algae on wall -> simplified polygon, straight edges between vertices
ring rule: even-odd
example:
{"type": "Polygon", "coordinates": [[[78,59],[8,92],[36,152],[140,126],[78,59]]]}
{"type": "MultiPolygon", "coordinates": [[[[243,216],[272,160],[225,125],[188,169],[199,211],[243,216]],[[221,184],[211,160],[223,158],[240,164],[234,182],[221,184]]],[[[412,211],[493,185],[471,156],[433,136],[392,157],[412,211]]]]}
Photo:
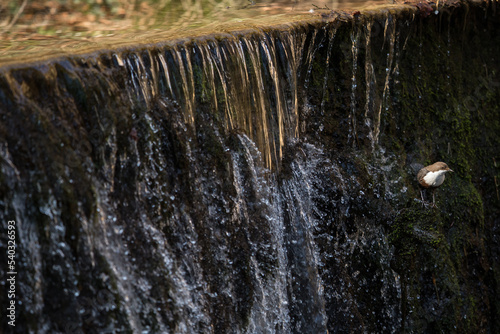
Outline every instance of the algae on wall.
{"type": "MultiPolygon", "coordinates": [[[[355,166],[353,174],[359,180],[365,180],[362,188],[371,205],[362,206],[363,224],[367,222],[367,212],[373,212],[372,223],[383,225],[395,250],[390,266],[401,278],[401,327],[403,332],[494,332],[498,326],[499,296],[497,285],[499,275],[497,226],[500,216],[499,182],[500,128],[499,18],[489,3],[464,4],[439,8],[439,14],[399,16],[389,14],[386,19],[362,17],[349,25],[340,25],[335,34],[337,49],[333,48],[329,67],[321,68],[321,57],[316,67],[323,72],[312,71],[310,82],[317,84],[306,95],[309,103],[316,105],[324,104],[325,116],[318,117],[323,108],[317,108],[317,114],[308,115],[307,137],[325,143],[332,159],[344,159],[355,166]],[[422,206],[415,178],[419,163],[427,165],[436,161],[446,161],[455,171],[437,192],[438,210],[422,206]],[[326,95],[320,79],[326,72],[331,79],[326,95]],[[379,193],[390,205],[377,200],[379,193]]],[[[359,327],[374,328],[360,320],[359,327]]]]}
{"type": "Polygon", "coordinates": [[[498,35],[498,18],[490,8],[477,9],[464,6],[459,8],[449,8],[439,17],[421,29],[418,37],[410,41],[408,47],[413,47],[418,53],[407,53],[401,62],[408,66],[401,68],[401,82],[407,82],[417,75],[416,83],[402,88],[400,97],[401,115],[394,121],[403,131],[394,131],[395,136],[409,138],[398,143],[408,152],[413,153],[408,160],[416,158],[425,163],[442,160],[452,165],[456,173],[448,177],[446,188],[437,190],[442,203],[436,213],[425,219],[418,217],[416,221],[410,221],[413,226],[413,232],[410,240],[421,239],[419,230],[430,231],[438,240],[420,240],[423,246],[410,257],[401,258],[401,268],[415,268],[407,277],[408,311],[418,313],[406,326],[439,331],[469,332],[474,331],[494,331],[497,326],[498,292],[493,284],[498,274],[498,245],[494,238],[499,217],[500,200],[495,182],[499,171],[494,161],[500,152],[500,116],[500,74],[497,60],[499,40],[498,35]],[[410,299],[418,296],[426,285],[427,301],[420,303],[410,299]],[[435,291],[435,298],[430,296],[431,281],[435,291]]]}

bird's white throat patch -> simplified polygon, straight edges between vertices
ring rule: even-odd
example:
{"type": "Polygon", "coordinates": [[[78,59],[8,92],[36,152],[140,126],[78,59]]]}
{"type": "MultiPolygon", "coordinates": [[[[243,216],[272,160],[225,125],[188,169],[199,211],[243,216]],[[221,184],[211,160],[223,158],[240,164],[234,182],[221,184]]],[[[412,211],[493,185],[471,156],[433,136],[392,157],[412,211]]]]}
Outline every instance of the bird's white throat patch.
{"type": "Polygon", "coordinates": [[[423,179],[424,179],[425,183],[432,187],[437,187],[441,185],[444,182],[445,176],[446,171],[442,170],[434,172],[429,172],[425,175],[423,179]]]}

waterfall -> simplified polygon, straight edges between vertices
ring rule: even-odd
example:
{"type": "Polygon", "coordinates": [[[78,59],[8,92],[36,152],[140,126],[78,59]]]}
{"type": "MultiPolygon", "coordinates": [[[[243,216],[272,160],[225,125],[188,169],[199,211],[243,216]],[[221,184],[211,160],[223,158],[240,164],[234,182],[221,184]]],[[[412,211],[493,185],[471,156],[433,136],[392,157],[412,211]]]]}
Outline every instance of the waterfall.
{"type": "MultiPolygon", "coordinates": [[[[416,8],[403,7],[359,16],[333,16],[280,26],[62,57],[37,63],[0,66],[0,214],[3,234],[8,220],[17,222],[17,326],[3,331],[46,333],[345,333],[392,333],[446,329],[451,322],[463,330],[494,324],[495,312],[489,308],[495,292],[486,292],[471,282],[492,286],[496,245],[483,237],[499,218],[491,183],[483,184],[470,174],[466,159],[489,175],[499,174],[492,164],[482,164],[498,142],[493,121],[486,122],[498,99],[498,64],[493,60],[496,50],[487,41],[499,30],[498,17],[490,11],[487,21],[481,20],[482,8],[472,6],[421,19],[416,8]],[[410,166],[414,161],[444,158],[457,172],[439,191],[440,211],[423,210],[410,166]],[[485,113],[472,115],[464,111],[464,89],[434,96],[438,68],[446,72],[445,89],[465,81],[466,73],[477,74],[488,93],[480,99],[485,113]],[[481,35],[467,40],[485,48],[484,66],[470,67],[460,59],[471,56],[462,48],[463,28],[481,35]],[[435,51],[445,44],[444,61],[425,59],[422,44],[435,51]],[[483,133],[472,131],[470,127],[485,123],[488,127],[483,133]],[[485,146],[475,159],[472,147],[486,142],[485,146]],[[460,32],[440,23],[447,20],[460,27],[460,32]],[[466,312],[473,321],[468,323],[459,312],[466,312]],[[464,297],[469,288],[475,291],[471,297],[464,297]]],[[[5,305],[7,296],[0,295],[0,304],[5,305]]],[[[1,266],[2,279],[8,272],[1,266]]]]}

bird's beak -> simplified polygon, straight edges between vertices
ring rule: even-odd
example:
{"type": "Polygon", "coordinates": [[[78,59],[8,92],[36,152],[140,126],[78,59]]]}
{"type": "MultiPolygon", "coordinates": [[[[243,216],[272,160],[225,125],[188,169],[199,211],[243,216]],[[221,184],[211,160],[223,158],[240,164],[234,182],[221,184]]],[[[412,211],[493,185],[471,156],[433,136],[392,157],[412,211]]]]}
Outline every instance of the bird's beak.
{"type": "Polygon", "coordinates": [[[450,172],[455,172],[451,169],[447,170],[450,172]]]}

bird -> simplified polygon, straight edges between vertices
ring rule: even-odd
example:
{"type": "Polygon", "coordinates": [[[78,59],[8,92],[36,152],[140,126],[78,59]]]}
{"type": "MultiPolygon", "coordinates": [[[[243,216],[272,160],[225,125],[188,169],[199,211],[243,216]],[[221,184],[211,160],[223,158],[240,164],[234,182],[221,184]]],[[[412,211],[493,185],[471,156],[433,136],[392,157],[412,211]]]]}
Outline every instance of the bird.
{"type": "Polygon", "coordinates": [[[446,163],[442,162],[435,162],[434,164],[424,167],[420,169],[417,175],[417,179],[420,187],[420,191],[423,204],[425,205],[425,202],[423,194],[423,189],[431,189],[433,198],[432,207],[436,207],[434,193],[437,188],[442,185],[445,179],[445,174],[448,172],[453,172],[446,163]]]}

